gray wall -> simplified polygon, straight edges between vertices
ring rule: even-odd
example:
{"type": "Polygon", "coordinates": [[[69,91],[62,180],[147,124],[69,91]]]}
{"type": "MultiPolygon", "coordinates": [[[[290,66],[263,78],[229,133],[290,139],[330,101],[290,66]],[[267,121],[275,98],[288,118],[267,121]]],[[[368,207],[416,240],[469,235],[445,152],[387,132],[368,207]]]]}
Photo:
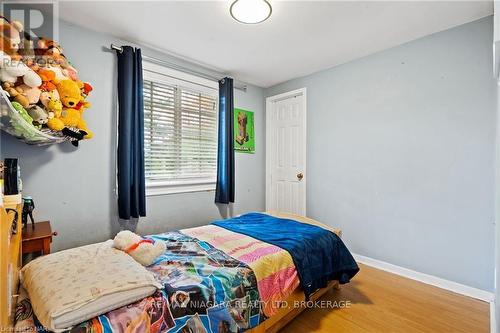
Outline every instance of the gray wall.
{"type": "MultiPolygon", "coordinates": [[[[5,134],[1,136],[1,157],[19,157],[22,170],[22,177],[24,184],[24,194],[34,196],[36,207],[35,216],[37,220],[49,219],[60,235],[54,238],[53,251],[108,239],[123,227],[136,227],[139,233],[145,234],[204,224],[213,219],[222,217],[214,201],[214,191],[147,197],[148,217],[128,223],[118,220],[114,189],[115,183],[116,111],[116,55],[102,48],[120,40],[64,23],[60,27],[60,41],[67,56],[79,71],[81,79],[93,83],[94,89],[88,100],[94,105],[86,111],[85,118],[96,136],[91,140],[82,142],[77,150],[67,143],[45,147],[35,147],[29,146],[5,134]]],[[[265,201],[264,175],[265,167],[264,106],[263,89],[250,85],[246,93],[235,89],[235,106],[255,111],[256,154],[236,154],[236,202],[233,208],[234,214],[255,210],[260,211],[264,209],[265,201]]],[[[181,62],[143,47],[143,53],[185,65],[181,62]]]]}
{"type": "Polygon", "coordinates": [[[323,222],[343,229],[346,241],[353,252],[485,290],[493,291],[494,253],[494,194],[496,85],[492,75],[492,17],[432,35],[356,61],[272,87],[265,92],[269,96],[307,86],[308,126],[307,159],[308,163],[307,214],[323,222]]]}

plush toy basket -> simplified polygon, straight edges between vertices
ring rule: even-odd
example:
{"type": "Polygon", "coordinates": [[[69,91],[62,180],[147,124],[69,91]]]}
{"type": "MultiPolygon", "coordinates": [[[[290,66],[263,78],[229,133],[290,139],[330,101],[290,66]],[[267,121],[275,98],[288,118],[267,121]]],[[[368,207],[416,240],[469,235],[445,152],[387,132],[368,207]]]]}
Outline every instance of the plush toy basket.
{"type": "Polygon", "coordinates": [[[8,97],[8,95],[0,86],[0,129],[28,144],[41,146],[69,141],[75,140],[74,139],[63,135],[59,132],[53,131],[47,128],[39,130],[34,126],[26,121],[15,109],[12,105],[8,97]]]}

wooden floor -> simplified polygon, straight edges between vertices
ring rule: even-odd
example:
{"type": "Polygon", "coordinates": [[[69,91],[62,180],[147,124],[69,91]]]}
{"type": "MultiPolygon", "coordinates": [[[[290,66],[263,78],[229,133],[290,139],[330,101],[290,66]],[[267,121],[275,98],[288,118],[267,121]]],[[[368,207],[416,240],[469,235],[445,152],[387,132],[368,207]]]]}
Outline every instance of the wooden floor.
{"type": "Polygon", "coordinates": [[[331,301],[331,305],[342,304],[338,301],[351,301],[350,308],[310,309],[306,310],[280,331],[284,333],[327,332],[341,333],[346,332],[402,332],[406,333],[415,332],[431,332],[476,333],[489,332],[489,304],[412,280],[366,266],[360,265],[361,270],[349,285],[343,285],[340,290],[331,290],[322,297],[321,301],[331,301]]]}

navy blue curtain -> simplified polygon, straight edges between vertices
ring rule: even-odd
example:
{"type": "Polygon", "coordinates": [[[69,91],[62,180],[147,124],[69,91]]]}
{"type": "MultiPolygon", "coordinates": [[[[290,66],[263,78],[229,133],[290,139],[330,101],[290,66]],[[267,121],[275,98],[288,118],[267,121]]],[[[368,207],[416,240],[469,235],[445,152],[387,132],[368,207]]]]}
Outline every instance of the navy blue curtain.
{"type": "Polygon", "coordinates": [[[144,129],[143,96],[142,61],[141,50],[128,46],[123,46],[121,52],[117,51],[118,63],[118,103],[119,108],[118,123],[118,152],[117,157],[118,203],[119,217],[123,219],[137,218],[146,215],[145,181],[144,164],[144,129]]]}
{"type": "Polygon", "coordinates": [[[218,144],[217,175],[215,202],[218,203],[228,204],[230,202],[234,202],[235,190],[235,172],[234,149],[234,125],[233,110],[234,106],[233,97],[233,79],[229,78],[225,78],[219,81],[219,109],[218,144]]]}

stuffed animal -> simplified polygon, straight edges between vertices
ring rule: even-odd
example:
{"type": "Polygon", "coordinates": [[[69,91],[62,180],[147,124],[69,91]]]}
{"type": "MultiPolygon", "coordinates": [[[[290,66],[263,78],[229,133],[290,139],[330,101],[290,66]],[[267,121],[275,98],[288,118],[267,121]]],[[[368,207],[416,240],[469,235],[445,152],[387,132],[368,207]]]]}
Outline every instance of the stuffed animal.
{"type": "Polygon", "coordinates": [[[33,123],[35,126],[47,124],[47,123],[49,119],[48,113],[43,109],[37,105],[30,105],[26,110],[30,116],[33,120],[33,123]]]}
{"type": "Polygon", "coordinates": [[[67,79],[67,80],[58,81],[56,85],[63,107],[62,117],[61,115],[60,119],[66,127],[75,127],[82,131],[86,132],[85,138],[88,139],[92,138],[93,134],[88,128],[85,121],[82,116],[84,108],[88,106],[81,95],[80,87],[75,81],[67,79]]]}
{"type": "Polygon", "coordinates": [[[5,82],[16,83],[19,77],[23,78],[22,79],[23,83],[31,87],[39,87],[42,83],[41,78],[32,70],[28,66],[23,63],[19,61],[3,61],[0,65],[0,81],[5,82]]]}
{"type": "Polygon", "coordinates": [[[93,87],[88,83],[78,80],[76,81],[75,81],[78,85],[79,86],[82,98],[81,102],[77,104],[75,108],[79,110],[83,113],[84,110],[91,107],[91,103],[85,100],[93,89],[93,87]]]}
{"type": "Polygon", "coordinates": [[[21,43],[18,52],[22,57],[22,61],[31,67],[32,66],[36,64],[35,58],[34,43],[31,38],[30,34],[28,32],[24,32],[21,37],[21,43]]]}
{"type": "Polygon", "coordinates": [[[60,114],[58,117],[55,113],[54,116],[47,121],[47,126],[51,129],[55,131],[62,131],[65,127],[65,125],[60,118],[60,114]]]}
{"type": "Polygon", "coordinates": [[[4,91],[0,91],[11,99],[14,108],[21,117],[11,113],[11,124],[15,121],[20,138],[24,136],[23,131],[26,131],[25,121],[38,128],[45,126],[69,138],[73,145],[78,145],[79,140],[92,138],[93,134],[88,128],[82,113],[91,105],[85,99],[92,90],[92,86],[79,80],[77,71],[64,55],[61,47],[57,42],[39,37],[34,43],[29,34],[24,32],[22,24],[16,21],[10,22],[0,15],[0,82],[4,91]]]}
{"type": "Polygon", "coordinates": [[[38,87],[42,90],[46,91],[50,91],[56,89],[55,80],[56,80],[56,76],[54,72],[50,70],[44,69],[38,69],[37,73],[40,77],[42,81],[42,83],[40,87],[38,87]]]}
{"type": "Polygon", "coordinates": [[[16,82],[17,78],[23,76],[23,79],[25,79],[25,83],[31,86],[38,86],[38,80],[24,63],[20,62],[22,57],[18,53],[21,42],[21,32],[23,28],[22,24],[16,20],[10,23],[2,17],[0,25],[0,81],[7,81],[12,83],[16,82]]]}
{"type": "Polygon", "coordinates": [[[61,117],[60,118],[62,122],[63,122],[65,126],[70,127],[77,128],[86,132],[89,131],[87,127],[86,123],[82,117],[80,111],[76,109],[72,108],[63,108],[61,117]]]}
{"type": "Polygon", "coordinates": [[[138,262],[145,266],[149,266],[154,262],[156,258],[164,253],[166,249],[166,245],[163,241],[146,239],[130,231],[126,230],[118,233],[114,239],[114,247],[127,253],[133,257],[138,262]]]}
{"type": "Polygon", "coordinates": [[[89,94],[93,89],[93,88],[90,84],[90,83],[80,81],[81,83],[80,87],[81,89],[81,95],[85,98],[87,98],[89,94]]]}
{"type": "Polygon", "coordinates": [[[33,120],[22,105],[16,102],[13,102],[11,103],[13,107],[25,121],[32,125],[33,120]]]}
{"type": "Polygon", "coordinates": [[[57,79],[60,80],[69,78],[75,81],[78,80],[78,75],[77,71],[69,62],[63,53],[62,47],[55,41],[43,38],[39,38],[37,46],[38,44],[37,53],[38,57],[42,59],[41,63],[46,65],[45,66],[49,69],[55,72],[57,79]]]}
{"type": "Polygon", "coordinates": [[[22,89],[18,87],[14,87],[14,84],[7,82],[2,83],[2,87],[9,95],[11,100],[16,102],[26,108],[30,105],[28,98],[23,94],[23,90],[22,89]]]}
{"type": "Polygon", "coordinates": [[[57,62],[62,55],[62,47],[56,42],[52,40],[45,38],[42,37],[38,39],[37,44],[36,55],[39,56],[44,56],[48,57],[55,62],[57,62]]]}
{"type": "Polygon", "coordinates": [[[17,90],[22,91],[22,94],[27,97],[29,104],[37,104],[39,101],[41,93],[41,90],[37,87],[31,87],[25,84],[22,84],[16,87],[17,90]]]}
{"type": "Polygon", "coordinates": [[[64,68],[63,69],[63,74],[75,81],[78,80],[78,73],[76,69],[68,62],[67,66],[64,68]]]}
{"type": "Polygon", "coordinates": [[[46,110],[49,114],[49,119],[46,125],[51,129],[57,131],[64,130],[65,126],[61,119],[63,106],[60,100],[58,90],[53,90],[51,91],[45,91],[41,93],[40,97],[40,101],[46,110]]]}
{"type": "Polygon", "coordinates": [[[25,64],[20,61],[14,61],[9,55],[2,51],[0,51],[0,82],[9,82],[15,84],[20,76],[25,84],[31,87],[39,87],[42,83],[41,77],[37,74],[25,64]]]}
{"type": "Polygon", "coordinates": [[[82,98],[80,88],[78,84],[71,80],[67,79],[63,80],[57,82],[56,85],[61,101],[64,107],[71,108],[76,107],[78,103],[82,101],[82,98]]]}
{"type": "Polygon", "coordinates": [[[66,80],[70,79],[69,77],[65,75],[65,74],[60,66],[56,64],[57,65],[49,65],[44,67],[45,70],[48,70],[53,72],[57,81],[66,80]]]}
{"type": "Polygon", "coordinates": [[[37,135],[32,131],[26,131],[26,122],[29,126],[33,126],[32,119],[26,111],[20,104],[16,102],[11,102],[12,106],[21,117],[21,118],[10,115],[10,122],[13,131],[16,136],[22,137],[26,139],[32,139],[37,135]]]}
{"type": "Polygon", "coordinates": [[[62,104],[59,98],[59,96],[57,90],[53,90],[51,91],[43,91],[40,96],[40,101],[44,107],[49,116],[49,119],[56,117],[58,118],[61,117],[62,109],[62,104]]]}
{"type": "Polygon", "coordinates": [[[20,47],[21,41],[21,33],[23,29],[23,25],[18,21],[13,21],[9,24],[6,19],[2,19],[0,26],[0,50],[4,52],[8,55],[14,60],[19,60],[22,58],[18,53],[20,47]]]}

